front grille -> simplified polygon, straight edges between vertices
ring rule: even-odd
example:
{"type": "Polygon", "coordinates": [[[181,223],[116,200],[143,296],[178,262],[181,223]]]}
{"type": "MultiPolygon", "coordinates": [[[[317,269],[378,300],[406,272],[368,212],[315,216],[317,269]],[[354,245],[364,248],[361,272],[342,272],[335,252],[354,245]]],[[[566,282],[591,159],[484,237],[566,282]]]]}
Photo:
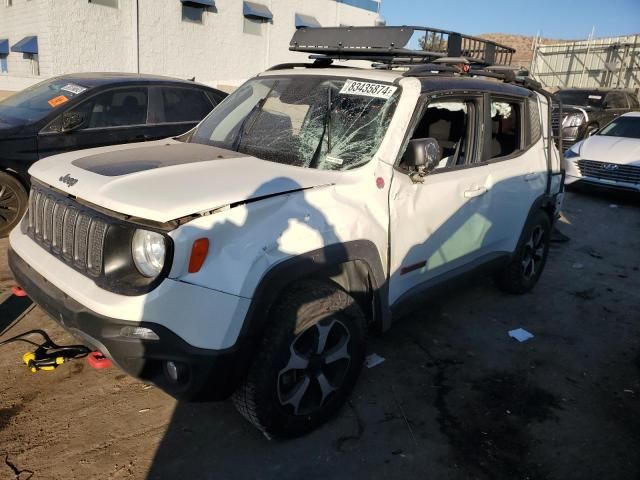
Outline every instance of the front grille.
{"type": "Polygon", "coordinates": [[[29,201],[28,215],[25,219],[26,223],[26,232],[35,242],[72,267],[93,277],[101,276],[103,266],[104,243],[110,224],[90,210],[83,207],[73,200],[50,190],[34,185],[31,190],[29,201]]]}
{"type": "Polygon", "coordinates": [[[582,159],[575,162],[581,173],[584,176],[605,180],[635,184],[640,184],[640,166],[615,164],[590,160],[582,159]]]}

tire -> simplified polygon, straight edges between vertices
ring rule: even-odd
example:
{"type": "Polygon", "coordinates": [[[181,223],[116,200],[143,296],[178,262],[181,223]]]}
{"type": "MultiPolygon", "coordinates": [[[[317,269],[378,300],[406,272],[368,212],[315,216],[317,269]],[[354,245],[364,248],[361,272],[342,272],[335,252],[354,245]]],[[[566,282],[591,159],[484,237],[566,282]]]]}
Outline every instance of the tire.
{"type": "Polygon", "coordinates": [[[526,223],[511,261],[507,267],[496,275],[496,282],[500,289],[510,293],[521,294],[529,291],[535,286],[541,275],[547,260],[550,242],[552,224],[548,214],[539,209],[526,223]]]}
{"type": "Polygon", "coordinates": [[[4,172],[0,172],[0,238],[6,236],[19,222],[27,207],[28,201],[28,193],[22,184],[14,177],[4,172]]]}
{"type": "Polygon", "coordinates": [[[232,399],[237,410],[250,422],[268,436],[281,437],[295,437],[311,431],[331,418],[345,402],[359,375],[364,361],[366,338],[365,318],[361,310],[351,296],[336,286],[318,281],[306,281],[292,288],[278,303],[272,312],[271,320],[244,382],[233,394],[232,399]],[[321,337],[326,341],[321,349],[321,337]]]}

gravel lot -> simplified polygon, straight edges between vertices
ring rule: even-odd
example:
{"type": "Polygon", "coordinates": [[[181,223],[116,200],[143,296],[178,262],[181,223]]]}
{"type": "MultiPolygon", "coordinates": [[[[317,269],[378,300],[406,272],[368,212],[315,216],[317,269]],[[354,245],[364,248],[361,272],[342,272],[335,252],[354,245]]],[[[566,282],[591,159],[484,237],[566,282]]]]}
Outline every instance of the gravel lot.
{"type": "MultiPolygon", "coordinates": [[[[380,366],[365,370],[350,402],[332,422],[306,437],[286,442],[268,441],[237,415],[230,404],[182,404],[114,369],[94,371],[81,360],[61,367],[53,373],[29,374],[20,361],[25,347],[14,344],[0,349],[0,479],[40,479],[107,478],[313,479],[317,478],[550,479],[634,479],[640,476],[640,203],[635,197],[604,194],[569,193],[560,229],[572,239],[567,243],[554,244],[545,273],[533,293],[515,298],[498,292],[488,279],[481,279],[420,310],[398,323],[386,336],[372,339],[370,349],[387,359],[380,366]],[[536,337],[520,344],[507,336],[508,330],[524,326],[536,337]]],[[[45,328],[59,342],[72,340],[36,307],[2,337],[36,327],[45,328]]],[[[0,302],[6,297],[11,281],[5,262],[6,239],[0,241],[0,302]]],[[[0,332],[4,331],[18,307],[8,308],[10,300],[0,306],[0,332]]]]}

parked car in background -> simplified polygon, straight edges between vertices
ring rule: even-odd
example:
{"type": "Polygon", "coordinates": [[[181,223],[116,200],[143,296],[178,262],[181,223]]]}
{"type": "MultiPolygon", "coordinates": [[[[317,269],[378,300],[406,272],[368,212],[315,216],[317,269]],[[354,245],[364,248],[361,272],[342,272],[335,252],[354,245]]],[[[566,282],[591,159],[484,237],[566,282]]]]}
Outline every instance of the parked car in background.
{"type": "Polygon", "coordinates": [[[564,159],[566,175],[565,184],[587,183],[622,189],[640,191],[640,112],[634,112],[625,114],[615,119],[601,129],[594,135],[574,145],[566,151],[564,159]]]}
{"type": "Polygon", "coordinates": [[[30,183],[27,170],[35,161],[54,154],[81,149],[116,144],[162,139],[182,134],[193,127],[203,118],[227,95],[223,92],[194,82],[158,76],[115,73],[81,73],[52,78],[17,93],[0,102],[0,236],[4,236],[16,225],[26,208],[30,183]]]}
{"type": "Polygon", "coordinates": [[[630,111],[640,110],[640,105],[637,91],[617,89],[590,89],[569,88],[560,90],[554,95],[563,103],[563,117],[561,121],[563,132],[563,146],[564,150],[579,141],[592,135],[600,128],[615,118],[630,111]]]}

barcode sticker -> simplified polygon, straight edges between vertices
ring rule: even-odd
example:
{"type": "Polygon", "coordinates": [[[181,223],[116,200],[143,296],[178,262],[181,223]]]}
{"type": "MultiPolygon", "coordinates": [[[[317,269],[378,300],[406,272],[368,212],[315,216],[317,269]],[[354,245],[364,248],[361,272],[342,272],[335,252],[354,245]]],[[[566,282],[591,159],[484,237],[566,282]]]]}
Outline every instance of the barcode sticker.
{"type": "Polygon", "coordinates": [[[348,79],[340,91],[339,94],[356,95],[365,96],[377,98],[388,99],[394,94],[398,87],[382,84],[357,81],[348,79]]]}
{"type": "Polygon", "coordinates": [[[61,87],[61,89],[60,90],[69,92],[74,94],[77,95],[87,90],[87,88],[78,85],[72,84],[71,83],[61,87]]]}

